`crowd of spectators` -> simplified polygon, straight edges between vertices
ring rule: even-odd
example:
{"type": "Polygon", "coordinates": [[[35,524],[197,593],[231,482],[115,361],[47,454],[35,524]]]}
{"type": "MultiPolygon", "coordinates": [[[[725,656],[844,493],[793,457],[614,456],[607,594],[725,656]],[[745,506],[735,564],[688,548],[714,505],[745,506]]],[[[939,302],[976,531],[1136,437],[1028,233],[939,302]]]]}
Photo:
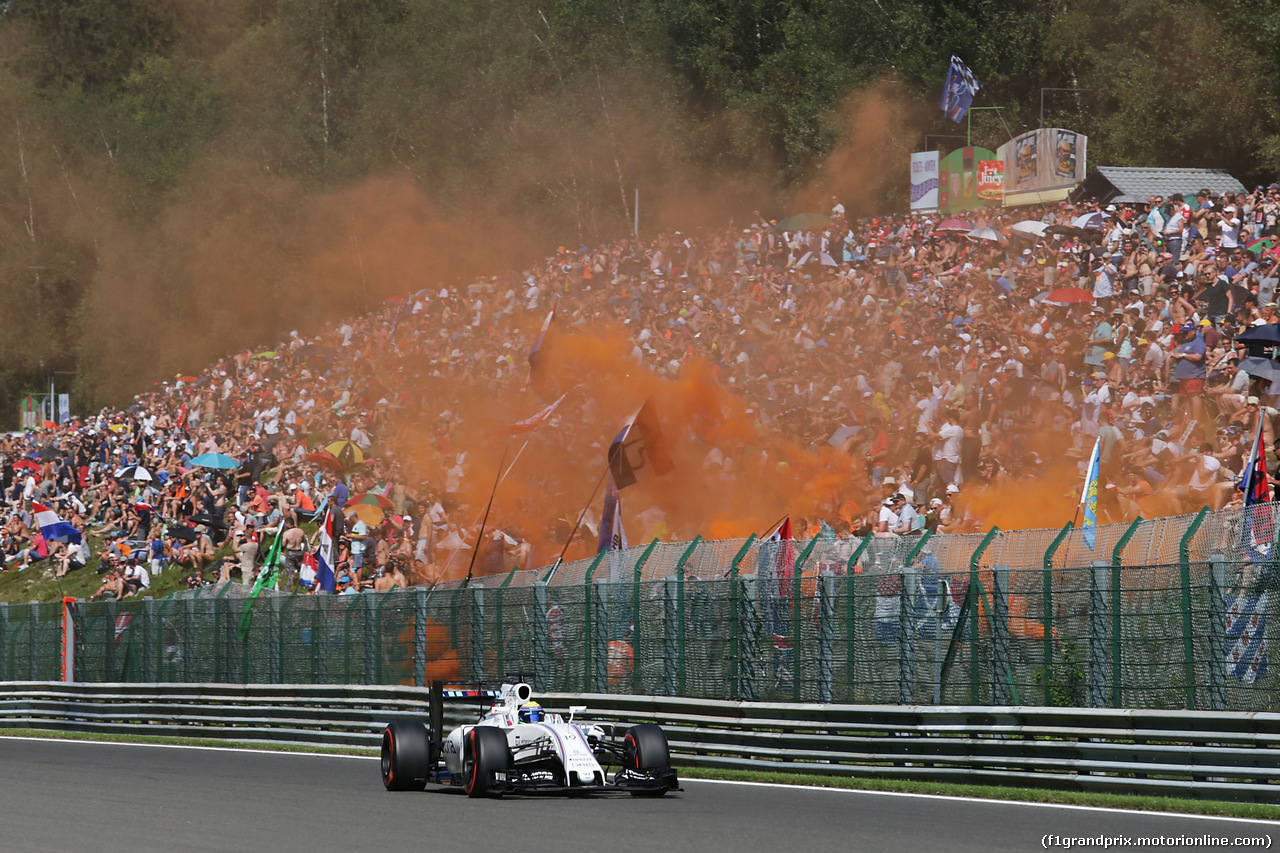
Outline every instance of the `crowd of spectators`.
{"type": "MultiPolygon", "coordinates": [[[[757,427],[806,449],[827,448],[849,457],[852,474],[822,505],[810,508],[796,536],[827,528],[839,535],[972,531],[980,519],[965,505],[968,494],[1039,476],[1066,458],[1073,474],[1100,438],[1104,521],[1222,506],[1241,499],[1236,483],[1260,422],[1267,447],[1280,449],[1274,430],[1280,384],[1239,371],[1238,332],[1276,321],[1280,254],[1265,238],[1276,235],[1280,185],[1237,196],[1200,193],[1104,207],[1091,203],[970,211],[962,226],[937,213],[895,214],[849,222],[840,200],[795,228],[758,214],[731,227],[559,250],[539,266],[464,283],[440,284],[388,300],[371,313],[223,358],[201,373],[158,384],[127,407],[2,440],[0,480],[6,514],[0,541],[6,571],[38,563],[58,576],[88,566],[105,577],[99,594],[119,598],[145,591],[156,574],[181,571],[190,587],[236,579],[250,584],[279,539],[282,588],[314,591],[313,546],[302,526],[332,507],[342,511],[334,557],[339,593],[436,582],[464,571],[485,574],[552,563],[575,520],[563,510],[537,528],[491,518],[475,564],[469,556],[483,507],[461,500],[465,479],[491,476],[470,453],[458,395],[511,397],[530,380],[525,355],[553,303],[558,328],[605,327],[626,338],[630,360],[661,377],[678,378],[695,358],[748,405],[757,427]],[[42,541],[32,505],[41,502],[94,539],[94,548],[42,541]],[[237,467],[221,469],[192,464],[203,453],[232,457],[237,467]]],[[[753,469],[734,460],[743,448],[707,446],[705,463],[731,488],[749,488],[753,469]]],[[[584,406],[556,412],[559,442],[609,433],[584,406]]],[[[688,538],[700,531],[660,526],[668,538],[688,538]]]]}

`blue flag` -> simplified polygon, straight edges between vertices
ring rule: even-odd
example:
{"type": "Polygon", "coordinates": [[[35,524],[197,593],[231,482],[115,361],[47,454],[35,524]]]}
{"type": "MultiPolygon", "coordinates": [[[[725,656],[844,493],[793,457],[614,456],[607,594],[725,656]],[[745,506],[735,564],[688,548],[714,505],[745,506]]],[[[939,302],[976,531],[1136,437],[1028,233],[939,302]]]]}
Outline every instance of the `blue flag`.
{"type": "Polygon", "coordinates": [[[972,104],[973,99],[980,87],[972,73],[959,58],[953,55],[946,79],[940,105],[944,113],[955,123],[963,121],[972,104]]]}
{"type": "Polygon", "coordinates": [[[1083,506],[1083,542],[1090,550],[1094,550],[1096,541],[1098,487],[1100,456],[1100,437],[1095,443],[1086,472],[1085,484],[1081,502],[1083,506]]]}

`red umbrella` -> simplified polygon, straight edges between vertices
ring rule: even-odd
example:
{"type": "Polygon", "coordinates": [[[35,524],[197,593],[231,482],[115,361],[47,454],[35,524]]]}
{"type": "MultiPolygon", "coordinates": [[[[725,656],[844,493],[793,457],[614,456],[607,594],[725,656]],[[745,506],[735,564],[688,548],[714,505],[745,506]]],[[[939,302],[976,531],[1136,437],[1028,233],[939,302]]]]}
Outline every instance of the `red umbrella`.
{"type": "Polygon", "coordinates": [[[312,462],[320,467],[335,472],[339,472],[343,470],[343,466],[333,454],[325,450],[321,450],[309,454],[305,457],[306,461],[312,462]]]}
{"type": "Polygon", "coordinates": [[[1094,298],[1090,291],[1077,287],[1061,287],[1048,292],[1041,301],[1045,303],[1059,306],[1092,302],[1094,298]]]}
{"type": "Polygon", "coordinates": [[[40,469],[40,466],[33,462],[28,460],[21,460],[13,464],[13,469],[20,469],[36,471],[40,469]]]}
{"type": "Polygon", "coordinates": [[[956,218],[950,218],[941,222],[934,230],[935,232],[954,233],[967,233],[974,228],[971,224],[963,220],[956,218]]]}

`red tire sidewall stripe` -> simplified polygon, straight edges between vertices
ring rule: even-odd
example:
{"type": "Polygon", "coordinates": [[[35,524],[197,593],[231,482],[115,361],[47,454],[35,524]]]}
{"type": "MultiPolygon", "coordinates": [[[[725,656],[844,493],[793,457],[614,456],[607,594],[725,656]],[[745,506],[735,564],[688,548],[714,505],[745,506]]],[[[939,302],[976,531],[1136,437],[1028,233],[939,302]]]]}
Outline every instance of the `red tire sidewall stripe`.
{"type": "Polygon", "coordinates": [[[394,778],[395,756],[395,742],[391,730],[387,728],[385,735],[391,748],[388,750],[389,756],[387,775],[385,782],[388,786],[393,782],[394,778]]]}
{"type": "Polygon", "coordinates": [[[632,734],[630,732],[625,736],[624,743],[630,749],[634,766],[629,769],[640,770],[640,756],[637,742],[632,734]]]}

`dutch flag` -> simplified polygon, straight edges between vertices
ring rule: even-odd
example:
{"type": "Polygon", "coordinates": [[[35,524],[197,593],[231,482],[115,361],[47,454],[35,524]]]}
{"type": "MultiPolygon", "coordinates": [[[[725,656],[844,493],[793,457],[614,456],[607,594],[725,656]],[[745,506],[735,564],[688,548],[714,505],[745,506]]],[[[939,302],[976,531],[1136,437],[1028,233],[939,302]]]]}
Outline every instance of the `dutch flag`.
{"type": "Polygon", "coordinates": [[[319,543],[316,554],[317,559],[316,576],[317,587],[331,593],[336,590],[336,581],[334,571],[333,513],[331,509],[326,514],[319,531],[319,543]]]}
{"type": "Polygon", "coordinates": [[[32,506],[35,512],[35,518],[46,541],[60,541],[78,545],[81,541],[81,534],[72,524],[61,519],[54,510],[44,505],[33,502],[32,506]]]}

